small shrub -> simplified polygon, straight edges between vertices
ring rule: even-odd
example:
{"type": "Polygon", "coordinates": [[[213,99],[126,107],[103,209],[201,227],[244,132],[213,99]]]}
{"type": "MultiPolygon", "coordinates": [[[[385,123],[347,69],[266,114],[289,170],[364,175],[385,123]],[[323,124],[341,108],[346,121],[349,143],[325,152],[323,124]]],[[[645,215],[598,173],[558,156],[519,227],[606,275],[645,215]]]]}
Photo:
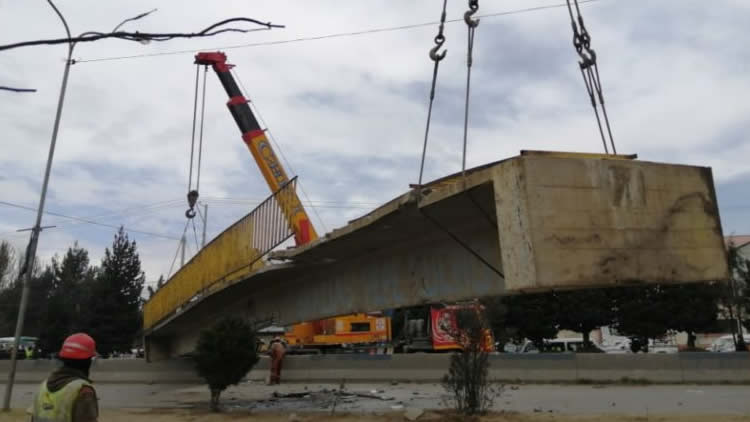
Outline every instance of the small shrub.
{"type": "Polygon", "coordinates": [[[214,411],[219,411],[219,396],[228,386],[238,384],[259,360],[256,348],[256,335],[252,325],[240,318],[229,317],[222,320],[212,327],[201,332],[194,356],[197,373],[206,380],[211,393],[210,407],[214,411]]]}
{"type": "Polygon", "coordinates": [[[476,309],[469,308],[456,310],[456,326],[451,334],[461,346],[462,350],[451,356],[448,374],[443,377],[442,386],[449,395],[445,403],[461,414],[469,416],[485,413],[492,405],[494,398],[500,394],[500,389],[496,389],[489,380],[488,375],[489,364],[488,353],[484,346],[487,338],[488,326],[476,309]]]}

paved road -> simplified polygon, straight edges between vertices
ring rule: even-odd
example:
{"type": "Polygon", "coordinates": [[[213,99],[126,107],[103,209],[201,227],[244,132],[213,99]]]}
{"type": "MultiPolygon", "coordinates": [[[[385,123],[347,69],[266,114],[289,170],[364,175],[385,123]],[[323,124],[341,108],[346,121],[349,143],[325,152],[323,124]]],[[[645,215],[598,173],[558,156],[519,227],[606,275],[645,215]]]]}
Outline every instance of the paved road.
{"type": "MultiPolygon", "coordinates": [[[[495,403],[495,408],[523,412],[548,412],[570,414],[623,414],[638,415],[667,414],[717,414],[750,415],[750,386],[724,386],[666,385],[632,386],[536,385],[507,385],[503,394],[495,403]]],[[[208,392],[205,386],[187,385],[104,384],[97,386],[101,408],[166,408],[204,406],[208,398],[208,392]]],[[[246,383],[231,388],[222,396],[225,405],[270,410],[316,411],[325,409],[325,402],[312,398],[266,401],[274,391],[283,392],[319,391],[323,389],[338,389],[338,384],[287,384],[279,386],[267,386],[256,383],[246,383]]],[[[385,395],[395,397],[389,401],[360,399],[338,404],[338,409],[368,412],[390,411],[392,406],[427,408],[441,408],[442,388],[436,384],[419,384],[403,383],[396,385],[374,384],[346,384],[346,390],[366,393],[372,390],[384,390],[385,395]]],[[[23,408],[28,406],[37,387],[30,384],[19,384],[14,390],[12,407],[23,408]]]]}

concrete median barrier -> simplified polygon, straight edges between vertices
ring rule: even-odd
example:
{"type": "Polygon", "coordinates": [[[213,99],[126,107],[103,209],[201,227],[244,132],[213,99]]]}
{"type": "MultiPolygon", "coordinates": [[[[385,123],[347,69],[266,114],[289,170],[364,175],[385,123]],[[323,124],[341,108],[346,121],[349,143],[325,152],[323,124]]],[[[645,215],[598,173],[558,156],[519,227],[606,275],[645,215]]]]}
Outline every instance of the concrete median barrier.
{"type": "MultiPolygon", "coordinates": [[[[639,382],[672,383],[750,383],[750,353],[699,353],[618,355],[598,354],[572,354],[499,354],[490,356],[490,378],[495,381],[512,382],[545,382],[564,383],[587,382],[620,382],[627,380],[639,382]]],[[[448,369],[450,354],[417,354],[399,355],[334,355],[288,356],[283,363],[283,380],[294,382],[391,382],[439,382],[448,369]]],[[[95,360],[91,375],[94,381],[100,383],[201,383],[190,360],[179,359],[149,363],[141,359],[121,360],[95,360]]],[[[16,380],[21,383],[39,383],[60,364],[52,360],[19,361],[16,380]]],[[[264,380],[269,373],[269,359],[264,356],[246,378],[256,381],[264,380]]],[[[0,361],[0,372],[8,374],[10,361],[0,361]]]]}

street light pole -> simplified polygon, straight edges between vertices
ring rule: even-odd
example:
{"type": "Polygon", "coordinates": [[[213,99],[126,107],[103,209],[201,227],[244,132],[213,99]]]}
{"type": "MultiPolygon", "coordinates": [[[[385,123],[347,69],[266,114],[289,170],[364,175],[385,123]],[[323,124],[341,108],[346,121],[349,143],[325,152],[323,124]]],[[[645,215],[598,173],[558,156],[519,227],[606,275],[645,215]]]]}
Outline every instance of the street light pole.
{"type": "MultiPolygon", "coordinates": [[[[66,90],[74,44],[69,42],[68,52],[57,108],[43,182],[35,224],[32,229],[28,248],[26,252],[23,279],[21,300],[15,330],[13,348],[11,352],[11,366],[5,391],[3,406],[4,411],[10,411],[10,401],[14,384],[17,364],[17,356],[20,339],[23,330],[25,315],[28,299],[39,237],[41,230],[41,224],[52,165],[66,90]]],[[[62,21],[69,39],[71,38],[68,25],[64,18],[57,8],[50,2],[55,11],[62,21]]]]}
{"type": "MultiPolygon", "coordinates": [[[[2,411],[10,411],[10,402],[16,374],[18,349],[23,329],[31,282],[39,237],[42,230],[41,224],[55,149],[66,91],[70,67],[73,63],[72,56],[75,45],[71,40],[71,35],[68,24],[63,16],[51,0],[47,1],[62,21],[69,41],[68,46],[68,51],[57,108],[46,166],[35,225],[31,230],[31,235],[25,258],[25,271],[22,278],[22,293],[15,330],[13,348],[11,352],[11,366],[6,386],[2,411]]],[[[157,9],[150,11],[125,20],[115,27],[115,30],[127,22],[139,19],[146,16],[157,9]]]]}

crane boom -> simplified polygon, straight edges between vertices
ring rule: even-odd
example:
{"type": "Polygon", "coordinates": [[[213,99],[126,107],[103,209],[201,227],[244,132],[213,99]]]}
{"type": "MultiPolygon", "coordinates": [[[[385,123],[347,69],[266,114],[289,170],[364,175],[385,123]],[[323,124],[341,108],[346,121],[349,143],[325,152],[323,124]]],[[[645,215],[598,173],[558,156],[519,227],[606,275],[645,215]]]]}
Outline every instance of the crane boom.
{"type": "MultiPolygon", "coordinates": [[[[243,139],[260,169],[263,176],[272,192],[276,192],[287,183],[289,179],[281,163],[278,159],[264,131],[260,126],[248,103],[238,86],[230,70],[234,66],[226,62],[226,55],[221,52],[202,52],[195,55],[195,64],[212,66],[229,97],[227,105],[231,114],[239,128],[243,139]]],[[[308,215],[295,192],[288,200],[278,201],[281,208],[295,235],[295,241],[298,246],[306,244],[318,238],[317,234],[308,215]]]]}

